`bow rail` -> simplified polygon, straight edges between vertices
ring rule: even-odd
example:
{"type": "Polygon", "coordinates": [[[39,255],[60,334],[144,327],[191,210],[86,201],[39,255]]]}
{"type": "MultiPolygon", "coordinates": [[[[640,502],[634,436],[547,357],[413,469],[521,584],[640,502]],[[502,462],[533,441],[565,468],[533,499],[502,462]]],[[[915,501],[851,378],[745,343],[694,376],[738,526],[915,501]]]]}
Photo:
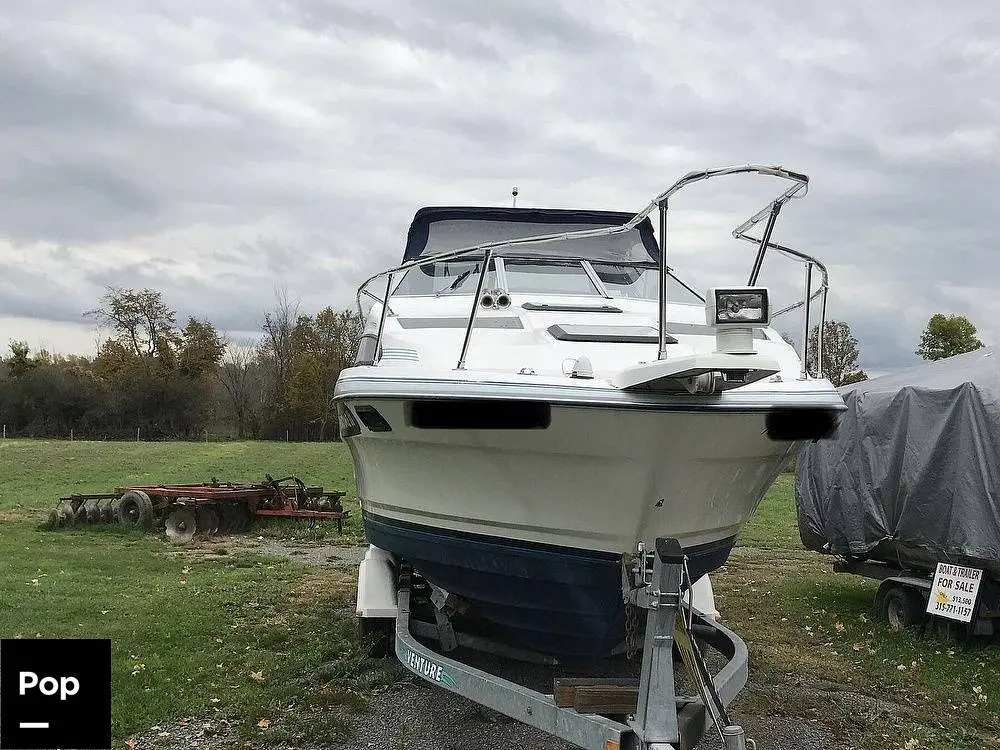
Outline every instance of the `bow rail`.
{"type": "MultiPolygon", "coordinates": [[[[411,269],[472,256],[482,260],[471,308],[456,369],[463,369],[479,307],[479,302],[491,261],[495,258],[538,260],[538,254],[518,254],[518,247],[616,235],[633,230],[655,210],[659,209],[658,309],[659,359],[666,358],[667,336],[666,330],[667,286],[671,278],[704,302],[704,297],[675,275],[667,263],[667,218],[670,198],[689,184],[728,175],[750,173],[782,178],[794,183],[733,231],[733,237],[757,244],[757,251],[747,284],[756,284],[767,250],[770,249],[806,265],[804,298],[773,313],[772,318],[804,306],[802,358],[802,378],[813,376],[808,365],[810,303],[818,297],[822,298],[817,343],[817,365],[814,377],[822,377],[822,347],[828,286],[828,271],[819,260],[805,253],[770,241],[779,212],[791,199],[804,197],[808,191],[808,176],[776,165],[747,164],[689,172],[650,201],[644,208],[623,224],[576,231],[543,234],[527,237],[492,241],[432,254],[406,262],[373,275],[363,282],[357,291],[357,302],[360,313],[362,294],[382,305],[374,347],[376,364],[391,297],[394,277],[411,269]],[[380,298],[367,287],[380,278],[386,278],[386,294],[380,298]],[[764,233],[758,239],[747,232],[764,221],[764,233]],[[812,290],[813,267],[819,270],[820,283],[816,291],[812,290]]],[[[592,277],[592,269],[585,268],[592,258],[559,255],[560,262],[580,262],[592,277]]],[[[649,267],[648,263],[622,260],[615,264],[649,267]]]]}

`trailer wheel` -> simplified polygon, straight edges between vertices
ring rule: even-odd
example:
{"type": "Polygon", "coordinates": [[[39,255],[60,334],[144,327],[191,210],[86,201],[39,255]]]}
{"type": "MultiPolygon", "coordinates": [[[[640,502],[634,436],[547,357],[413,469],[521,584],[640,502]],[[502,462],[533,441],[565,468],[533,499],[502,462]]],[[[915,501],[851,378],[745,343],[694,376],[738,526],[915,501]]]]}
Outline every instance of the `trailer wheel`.
{"type": "Polygon", "coordinates": [[[147,530],[151,528],[153,523],[153,510],[152,503],[148,495],[140,490],[130,490],[122,495],[116,506],[116,515],[119,522],[126,527],[147,530]]]}
{"type": "Polygon", "coordinates": [[[380,659],[385,658],[394,653],[394,642],[395,620],[391,618],[379,617],[358,617],[358,627],[362,646],[370,657],[380,659]]]}
{"type": "Polygon", "coordinates": [[[920,595],[913,589],[901,586],[893,586],[884,592],[880,602],[879,614],[894,630],[898,630],[919,624],[923,618],[925,603],[920,595]]]}

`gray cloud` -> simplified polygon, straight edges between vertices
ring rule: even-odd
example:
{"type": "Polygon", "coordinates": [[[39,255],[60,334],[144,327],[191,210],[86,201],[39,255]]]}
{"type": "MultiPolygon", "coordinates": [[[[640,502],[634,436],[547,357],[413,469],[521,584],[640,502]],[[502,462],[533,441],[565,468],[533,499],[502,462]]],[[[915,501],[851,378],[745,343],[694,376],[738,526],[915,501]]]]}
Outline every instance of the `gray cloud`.
{"type": "MultiPolygon", "coordinates": [[[[690,169],[733,163],[776,162],[811,174],[810,195],[786,209],[776,233],[777,240],[815,252],[832,266],[831,316],[851,323],[862,344],[863,366],[879,371],[911,363],[922,325],[936,311],[966,313],[993,337],[992,280],[998,269],[992,223],[1000,171],[1000,93],[996,88],[1000,18],[987,0],[941,11],[900,2],[805,4],[782,0],[760,5],[683,3],[622,9],[616,4],[434,2],[417,7],[397,0],[147,4],[142,12],[123,0],[79,4],[48,0],[0,10],[0,316],[71,322],[96,301],[105,284],[159,287],[181,315],[207,316],[229,330],[252,331],[282,284],[309,309],[352,304],[355,284],[399,258],[408,222],[418,206],[433,204],[507,205],[511,185],[520,187],[519,204],[637,209],[668,183],[690,169]]],[[[774,183],[734,180],[681,193],[673,204],[671,260],[701,285],[720,275],[744,277],[753,249],[729,238],[730,229],[772,197],[774,183]]],[[[793,278],[768,262],[767,269],[784,294],[793,278]]]]}

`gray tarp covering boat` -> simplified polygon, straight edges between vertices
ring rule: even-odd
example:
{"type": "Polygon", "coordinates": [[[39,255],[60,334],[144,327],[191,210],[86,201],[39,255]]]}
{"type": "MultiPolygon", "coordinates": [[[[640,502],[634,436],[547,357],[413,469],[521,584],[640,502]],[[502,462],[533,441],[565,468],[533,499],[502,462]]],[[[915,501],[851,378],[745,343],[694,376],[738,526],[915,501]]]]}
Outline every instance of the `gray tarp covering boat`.
{"type": "Polygon", "coordinates": [[[1000,577],[1000,355],[993,346],[841,388],[847,407],[834,438],[809,444],[799,454],[796,472],[796,501],[800,536],[807,549],[839,555],[881,560],[919,569],[932,569],[938,560],[989,568],[993,576],[1000,577]]]}

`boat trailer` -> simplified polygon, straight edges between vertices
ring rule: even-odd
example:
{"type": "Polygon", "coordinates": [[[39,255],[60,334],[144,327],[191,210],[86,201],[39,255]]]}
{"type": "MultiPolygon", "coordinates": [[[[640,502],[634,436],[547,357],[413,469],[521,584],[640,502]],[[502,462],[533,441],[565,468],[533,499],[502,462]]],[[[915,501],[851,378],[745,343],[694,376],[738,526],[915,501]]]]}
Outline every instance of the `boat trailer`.
{"type": "Polygon", "coordinates": [[[197,534],[205,536],[245,532],[257,518],[306,518],[313,524],[321,520],[335,520],[340,534],[344,518],[350,515],[340,502],[347,493],[339,491],[325,491],[323,487],[307,486],[297,477],[291,476],[277,479],[266,474],[264,483],[244,483],[222,482],[215,479],[207,483],[124,486],[108,493],[74,494],[60,498],[59,505],[48,513],[47,524],[49,528],[116,522],[126,527],[141,530],[164,528],[169,539],[176,544],[187,543],[197,534]]]}
{"type": "Polygon", "coordinates": [[[690,750],[714,725],[725,750],[743,750],[757,746],[728,716],[728,706],[745,686],[748,676],[748,650],[740,636],[694,608],[685,557],[678,540],[658,538],[652,552],[639,545],[630,576],[623,569],[623,599],[646,612],[640,679],[582,678],[555,678],[552,694],[545,694],[481,670],[438,652],[417,639],[436,640],[446,652],[460,645],[505,656],[551,664],[552,659],[453,630],[439,589],[431,595],[435,622],[425,622],[414,617],[414,598],[422,587],[416,573],[381,549],[370,547],[359,571],[358,612],[361,634],[373,639],[373,656],[386,653],[391,642],[402,665],[424,680],[588,750],[690,750]],[[677,649],[690,682],[696,687],[696,695],[679,695],[673,654],[677,649]],[[710,674],[701,646],[707,643],[727,659],[715,675],[710,674]]]}

